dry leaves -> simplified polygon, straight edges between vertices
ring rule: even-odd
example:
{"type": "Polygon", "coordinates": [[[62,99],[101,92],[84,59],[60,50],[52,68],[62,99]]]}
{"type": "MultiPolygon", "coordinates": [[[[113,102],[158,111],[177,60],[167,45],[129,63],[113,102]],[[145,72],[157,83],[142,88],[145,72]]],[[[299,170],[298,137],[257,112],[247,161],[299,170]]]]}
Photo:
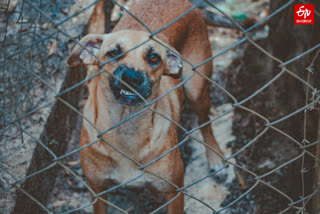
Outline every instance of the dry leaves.
{"type": "Polygon", "coordinates": [[[52,56],[52,55],[56,54],[58,45],[58,41],[57,40],[53,40],[50,44],[48,49],[49,49],[48,53],[48,57],[52,56]]]}

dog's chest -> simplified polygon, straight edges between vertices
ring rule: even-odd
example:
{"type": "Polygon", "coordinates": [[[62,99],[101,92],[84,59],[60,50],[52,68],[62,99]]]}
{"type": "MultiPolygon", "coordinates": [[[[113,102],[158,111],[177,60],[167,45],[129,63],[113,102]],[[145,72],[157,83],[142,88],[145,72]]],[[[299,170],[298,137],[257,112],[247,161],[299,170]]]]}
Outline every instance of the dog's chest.
{"type": "MultiPolygon", "coordinates": [[[[103,135],[104,139],[125,154],[142,164],[146,164],[161,155],[164,147],[172,148],[174,145],[170,144],[175,141],[170,141],[169,130],[172,125],[170,121],[159,115],[151,111],[145,111],[118,126],[115,125],[135,114],[137,111],[131,113],[130,108],[119,108],[119,105],[114,105],[111,103],[105,102],[109,105],[99,105],[97,112],[92,112],[93,108],[87,102],[85,110],[86,116],[94,121],[96,117],[95,125],[101,130],[105,130],[109,129],[109,131],[103,135]]],[[[161,192],[164,191],[169,191],[172,186],[163,180],[139,169],[137,165],[104,142],[99,142],[99,144],[94,144],[90,146],[95,153],[99,153],[101,158],[92,158],[96,161],[87,162],[86,172],[86,177],[93,182],[101,185],[111,183],[121,184],[125,183],[125,186],[131,188],[142,188],[149,185],[161,192]]],[[[174,103],[168,101],[167,98],[158,102],[155,109],[163,113],[168,117],[172,117],[178,121],[177,113],[180,109],[178,104],[176,109],[174,103]]],[[[154,167],[154,163],[150,166],[155,173],[166,176],[170,174],[170,170],[165,163],[154,167]]],[[[97,132],[92,129],[90,124],[84,121],[84,125],[89,137],[89,142],[96,140],[97,132]]],[[[176,96],[171,93],[170,96],[176,96]]],[[[170,137],[176,137],[175,135],[170,137]]]]}
{"type": "Polygon", "coordinates": [[[161,192],[164,191],[169,190],[170,185],[164,181],[142,170],[139,170],[137,165],[130,163],[127,161],[120,161],[117,165],[122,167],[116,167],[111,169],[108,173],[104,175],[104,179],[112,181],[113,183],[120,184],[125,184],[126,188],[139,189],[144,188],[148,186],[153,188],[161,192]]]}
{"type": "MultiPolygon", "coordinates": [[[[106,140],[119,148],[121,151],[141,164],[145,164],[161,155],[162,148],[164,144],[167,131],[169,127],[169,124],[159,123],[155,123],[156,125],[152,127],[144,127],[142,131],[138,129],[131,129],[134,125],[133,123],[131,127],[126,126],[120,127],[104,135],[106,140]],[[154,132],[155,129],[160,132],[154,132]]],[[[106,158],[107,162],[103,163],[99,162],[102,169],[97,177],[96,172],[88,173],[94,176],[98,183],[113,183],[120,184],[125,183],[126,187],[135,189],[143,188],[147,186],[151,186],[159,191],[164,191],[169,190],[170,186],[164,181],[148,173],[138,169],[140,167],[123,155],[106,145],[102,144],[104,146],[97,148],[106,158]]],[[[152,169],[157,171],[157,170],[151,165],[152,169]]]]}

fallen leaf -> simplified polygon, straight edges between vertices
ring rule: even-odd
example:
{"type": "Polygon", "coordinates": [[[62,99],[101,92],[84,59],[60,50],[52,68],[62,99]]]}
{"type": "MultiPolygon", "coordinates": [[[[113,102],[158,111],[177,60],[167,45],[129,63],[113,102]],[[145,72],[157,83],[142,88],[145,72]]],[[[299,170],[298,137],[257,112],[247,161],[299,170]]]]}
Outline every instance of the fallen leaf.
{"type": "Polygon", "coordinates": [[[241,190],[243,190],[247,189],[247,185],[244,178],[243,177],[237,170],[236,173],[235,171],[236,177],[237,179],[241,190]]]}
{"type": "Polygon", "coordinates": [[[65,204],[67,201],[63,200],[61,201],[57,201],[53,202],[53,207],[59,207],[65,204]]]}
{"type": "Polygon", "coordinates": [[[266,17],[269,16],[270,13],[268,9],[264,9],[259,15],[258,19],[260,19],[257,21],[260,21],[266,17]]]}
{"type": "Polygon", "coordinates": [[[48,56],[50,56],[56,53],[57,52],[58,42],[57,40],[54,40],[50,45],[49,47],[48,56]]]}
{"type": "Polygon", "coordinates": [[[67,163],[69,166],[74,166],[78,164],[80,162],[77,160],[73,161],[71,161],[67,163]]]}
{"type": "Polygon", "coordinates": [[[44,29],[48,29],[54,25],[51,23],[45,23],[43,24],[42,24],[41,28],[44,29]]]}
{"type": "Polygon", "coordinates": [[[73,188],[75,188],[75,186],[69,178],[66,178],[66,180],[67,184],[73,188]]]}

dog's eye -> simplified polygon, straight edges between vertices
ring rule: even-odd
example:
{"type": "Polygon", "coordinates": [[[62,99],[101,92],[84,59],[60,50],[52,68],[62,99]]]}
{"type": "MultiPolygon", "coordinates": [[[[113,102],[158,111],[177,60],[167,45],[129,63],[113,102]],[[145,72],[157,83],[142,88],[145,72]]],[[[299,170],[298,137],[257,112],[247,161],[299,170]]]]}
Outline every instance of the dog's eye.
{"type": "Polygon", "coordinates": [[[153,64],[156,64],[160,62],[161,60],[160,56],[156,53],[155,52],[151,52],[148,58],[149,62],[153,64]]]}
{"type": "Polygon", "coordinates": [[[112,58],[115,57],[121,53],[122,52],[118,49],[114,49],[114,50],[108,52],[107,55],[112,58]]]}

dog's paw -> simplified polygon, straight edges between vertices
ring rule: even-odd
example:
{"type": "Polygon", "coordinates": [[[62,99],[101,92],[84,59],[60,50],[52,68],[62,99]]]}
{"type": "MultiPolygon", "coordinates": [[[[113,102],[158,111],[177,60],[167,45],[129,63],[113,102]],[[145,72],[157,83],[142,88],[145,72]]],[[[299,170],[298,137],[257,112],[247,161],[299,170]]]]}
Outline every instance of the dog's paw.
{"type": "Polygon", "coordinates": [[[227,166],[225,166],[225,165],[222,161],[218,164],[213,164],[209,165],[210,169],[209,167],[210,173],[214,173],[212,177],[216,182],[222,184],[220,183],[224,183],[227,179],[227,169],[226,171],[227,166]]]}

